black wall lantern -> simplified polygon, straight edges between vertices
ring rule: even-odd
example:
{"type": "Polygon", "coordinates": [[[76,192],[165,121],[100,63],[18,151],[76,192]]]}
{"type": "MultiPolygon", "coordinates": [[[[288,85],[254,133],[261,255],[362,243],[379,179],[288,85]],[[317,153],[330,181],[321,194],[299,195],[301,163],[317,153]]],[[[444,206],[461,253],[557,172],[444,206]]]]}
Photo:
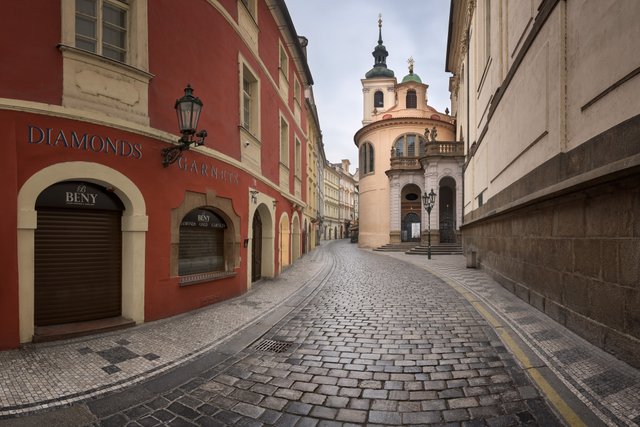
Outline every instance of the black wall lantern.
{"type": "Polygon", "coordinates": [[[177,114],[179,129],[182,136],[178,141],[178,145],[162,149],[163,165],[166,167],[179,159],[183,151],[188,150],[192,144],[196,146],[204,145],[204,141],[207,136],[207,130],[196,131],[203,104],[201,100],[197,97],[193,96],[193,90],[188,83],[184,90],[186,94],[175,102],[175,109],[177,114]]]}

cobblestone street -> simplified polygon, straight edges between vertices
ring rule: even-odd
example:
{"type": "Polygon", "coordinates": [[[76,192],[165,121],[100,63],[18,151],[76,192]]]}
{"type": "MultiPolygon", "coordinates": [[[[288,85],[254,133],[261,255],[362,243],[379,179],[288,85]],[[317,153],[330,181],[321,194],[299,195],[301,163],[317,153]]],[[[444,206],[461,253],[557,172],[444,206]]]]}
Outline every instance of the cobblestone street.
{"type": "MultiPolygon", "coordinates": [[[[210,354],[195,359],[184,366],[117,393],[75,404],[56,411],[0,420],[0,425],[61,425],[129,426],[182,425],[216,426],[229,425],[327,426],[342,425],[447,425],[456,426],[565,425],[552,407],[522,366],[522,357],[517,359],[498,336],[495,327],[454,287],[422,268],[339,241],[325,245],[307,257],[322,255],[322,268],[317,271],[306,295],[298,298],[294,307],[287,315],[273,323],[264,335],[258,334],[236,351],[224,344],[210,354]]],[[[310,271],[295,265],[283,275],[290,280],[301,280],[310,271]]],[[[586,417],[588,425],[605,424],[591,414],[586,417]]],[[[638,386],[637,377],[626,379],[629,387],[638,386]]],[[[415,263],[427,261],[424,257],[410,257],[415,263]]],[[[578,419],[570,424],[585,425],[578,419]]],[[[75,342],[74,348],[87,348],[75,342]]]]}

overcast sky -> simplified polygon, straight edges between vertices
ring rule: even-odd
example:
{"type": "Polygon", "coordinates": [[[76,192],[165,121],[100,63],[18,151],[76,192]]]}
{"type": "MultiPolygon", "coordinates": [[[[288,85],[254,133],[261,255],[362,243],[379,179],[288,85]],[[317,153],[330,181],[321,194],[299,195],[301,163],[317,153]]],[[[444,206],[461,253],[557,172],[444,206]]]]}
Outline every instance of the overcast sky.
{"type": "Polygon", "coordinates": [[[450,74],[445,72],[446,43],[448,30],[449,0],[285,0],[298,35],[307,37],[309,41],[307,49],[308,61],[314,82],[313,88],[321,126],[327,159],[334,164],[345,158],[351,161],[351,174],[357,167],[357,150],[353,140],[354,133],[362,127],[362,86],[360,81],[373,66],[374,60],[372,52],[378,41],[378,15],[382,14],[382,38],[388,52],[387,67],[393,70],[399,82],[408,72],[407,58],[413,57],[415,61],[414,71],[429,87],[427,93],[429,104],[441,112],[450,107],[450,95],[448,91],[448,81],[450,74]]]}

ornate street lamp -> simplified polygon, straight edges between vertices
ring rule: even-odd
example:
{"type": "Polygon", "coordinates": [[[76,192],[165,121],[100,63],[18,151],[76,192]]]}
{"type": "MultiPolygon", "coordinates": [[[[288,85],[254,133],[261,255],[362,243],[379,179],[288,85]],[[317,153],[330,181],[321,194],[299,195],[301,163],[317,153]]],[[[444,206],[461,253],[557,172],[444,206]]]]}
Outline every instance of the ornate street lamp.
{"type": "Polygon", "coordinates": [[[179,159],[183,151],[188,150],[191,145],[199,146],[204,144],[204,140],[207,136],[207,130],[196,131],[203,104],[201,100],[197,97],[193,96],[193,90],[188,83],[185,90],[185,95],[176,101],[174,107],[177,114],[179,129],[182,135],[178,142],[179,145],[166,148],[162,150],[163,164],[166,167],[179,159]],[[193,139],[194,136],[199,139],[193,139]]]}
{"type": "Polygon", "coordinates": [[[435,204],[436,193],[431,189],[430,193],[424,192],[422,196],[423,204],[424,208],[428,215],[428,259],[431,259],[431,251],[430,218],[430,214],[432,209],[435,204]]]}

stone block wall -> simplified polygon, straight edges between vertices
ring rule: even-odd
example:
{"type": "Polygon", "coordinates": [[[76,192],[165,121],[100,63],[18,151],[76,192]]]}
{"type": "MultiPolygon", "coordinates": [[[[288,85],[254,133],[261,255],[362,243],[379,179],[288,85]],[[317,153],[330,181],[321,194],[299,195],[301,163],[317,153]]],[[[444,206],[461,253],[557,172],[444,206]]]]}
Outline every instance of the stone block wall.
{"type": "Polygon", "coordinates": [[[471,245],[477,247],[480,264],[506,288],[522,299],[591,342],[636,367],[640,367],[640,172],[632,169],[621,176],[595,182],[550,198],[499,214],[487,214],[485,218],[463,226],[464,247],[471,245]]]}

